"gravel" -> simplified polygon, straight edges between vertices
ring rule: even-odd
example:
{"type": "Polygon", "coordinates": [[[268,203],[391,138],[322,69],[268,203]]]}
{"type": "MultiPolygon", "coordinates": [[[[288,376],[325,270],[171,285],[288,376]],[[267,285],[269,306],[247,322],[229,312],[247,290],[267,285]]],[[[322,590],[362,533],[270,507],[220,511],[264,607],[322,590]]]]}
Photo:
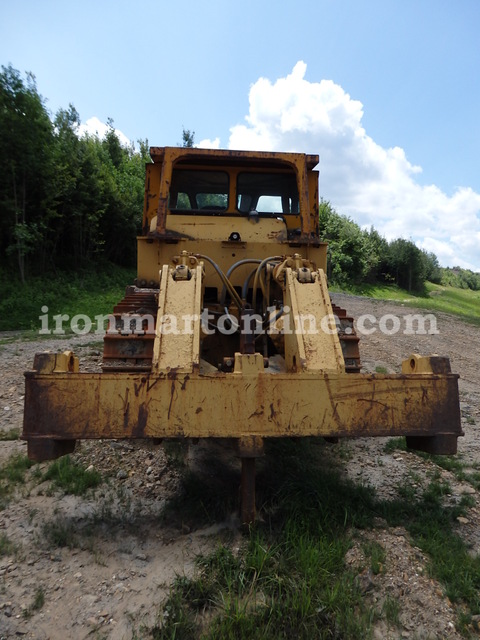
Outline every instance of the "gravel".
{"type": "MultiPolygon", "coordinates": [[[[83,442],[72,458],[108,478],[93,494],[78,497],[50,491],[50,483],[40,481],[34,467],[27,472],[26,481],[0,515],[0,536],[5,536],[16,545],[16,553],[0,556],[0,639],[18,637],[56,640],[94,638],[120,639],[142,637],[142,629],[154,624],[160,602],[164,598],[175,575],[192,572],[195,555],[213,549],[227,528],[237,541],[241,536],[234,517],[213,527],[191,531],[189,527],[166,522],[160,515],[166,500],[178,490],[180,469],[168,460],[163,449],[148,442],[89,442],[83,442]],[[33,605],[40,589],[45,603],[37,609],[33,605]],[[67,546],[57,546],[60,534],[67,546]]],[[[413,544],[405,528],[392,528],[380,519],[374,529],[356,533],[345,562],[356,571],[366,601],[380,611],[393,602],[398,604],[398,626],[388,626],[384,616],[374,624],[374,638],[458,638],[456,611],[443,592],[442,585],[428,575],[428,559],[413,544]],[[366,569],[365,544],[375,542],[384,549],[384,567],[376,575],[366,569]]],[[[468,465],[480,464],[480,376],[478,369],[480,330],[448,315],[435,312],[438,333],[418,335],[399,332],[389,336],[378,330],[361,336],[360,349],[363,371],[400,372],[401,361],[414,352],[426,355],[435,353],[450,356],[452,370],[460,374],[459,386],[464,437],[459,439],[459,456],[468,465]]],[[[0,431],[21,430],[24,393],[23,372],[31,367],[35,352],[73,350],[80,358],[81,371],[100,371],[102,343],[97,336],[68,336],[57,339],[27,340],[17,333],[1,333],[0,338],[0,431]]],[[[341,443],[338,457],[335,448],[329,449],[343,467],[344,474],[356,482],[374,487],[378,497],[395,498],[400,484],[414,474],[420,483],[431,472],[433,464],[408,451],[385,452],[385,438],[358,439],[341,443]]],[[[334,293],[333,300],[356,318],[369,314],[377,320],[374,326],[369,318],[365,325],[372,329],[387,314],[400,318],[402,329],[405,315],[422,312],[399,304],[334,293]]],[[[473,503],[466,517],[458,521],[458,533],[470,544],[472,554],[480,552],[480,512],[478,492],[443,469],[442,476],[451,485],[451,502],[468,493],[473,503]]],[[[15,440],[0,442],[0,465],[15,453],[26,453],[25,443],[15,440]]],[[[47,462],[38,466],[45,471],[47,462]]]]}

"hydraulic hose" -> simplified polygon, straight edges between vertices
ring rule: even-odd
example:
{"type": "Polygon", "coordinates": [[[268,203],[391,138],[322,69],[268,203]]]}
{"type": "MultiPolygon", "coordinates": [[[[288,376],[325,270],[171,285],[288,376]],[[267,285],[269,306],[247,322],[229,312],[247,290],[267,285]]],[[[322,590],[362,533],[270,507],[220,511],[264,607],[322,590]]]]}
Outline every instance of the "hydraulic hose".
{"type": "MultiPolygon", "coordinates": [[[[248,259],[243,259],[233,264],[229,269],[226,274],[226,278],[229,279],[234,270],[243,265],[248,264],[258,264],[262,261],[259,259],[250,259],[246,258],[248,259]]],[[[224,285],[221,293],[219,303],[223,306],[225,301],[226,291],[226,286],[224,285]]]]}
{"type": "Polygon", "coordinates": [[[224,285],[228,290],[232,298],[236,304],[239,310],[241,311],[243,304],[241,299],[237,292],[229,280],[225,275],[218,265],[209,257],[205,255],[201,254],[195,254],[195,257],[200,259],[205,260],[211,264],[214,268],[220,277],[224,285]]]}
{"type": "Polygon", "coordinates": [[[271,256],[264,259],[259,265],[255,273],[252,295],[252,307],[255,311],[256,307],[256,296],[261,272],[264,267],[268,262],[273,261],[278,262],[284,259],[282,256],[271,256]]]}

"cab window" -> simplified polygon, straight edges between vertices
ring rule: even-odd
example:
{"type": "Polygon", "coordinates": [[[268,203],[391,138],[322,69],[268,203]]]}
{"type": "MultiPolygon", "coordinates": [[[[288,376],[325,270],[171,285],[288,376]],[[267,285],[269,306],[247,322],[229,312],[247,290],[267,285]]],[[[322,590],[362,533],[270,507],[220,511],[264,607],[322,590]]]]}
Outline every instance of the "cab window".
{"type": "Polygon", "coordinates": [[[218,171],[202,171],[177,169],[173,171],[170,191],[169,208],[172,212],[199,211],[225,211],[228,206],[229,177],[227,173],[218,171]]]}
{"type": "Polygon", "coordinates": [[[248,213],[253,210],[261,214],[284,215],[299,213],[299,195],[295,175],[286,173],[257,173],[243,172],[238,175],[237,184],[237,209],[242,213],[248,213]]]}

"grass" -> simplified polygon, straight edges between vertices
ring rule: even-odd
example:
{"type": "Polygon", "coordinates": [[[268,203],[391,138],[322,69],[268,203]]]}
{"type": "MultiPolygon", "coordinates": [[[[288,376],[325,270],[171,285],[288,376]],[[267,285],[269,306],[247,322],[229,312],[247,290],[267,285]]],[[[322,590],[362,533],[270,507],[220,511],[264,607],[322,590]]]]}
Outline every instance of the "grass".
{"type": "Polygon", "coordinates": [[[338,628],[345,638],[365,637],[371,615],[363,605],[361,594],[352,575],[342,572],[337,576],[326,567],[319,571],[324,556],[328,557],[328,566],[335,567],[343,553],[342,547],[324,548],[310,538],[306,538],[290,528],[288,534],[291,539],[282,544],[268,546],[262,536],[252,536],[244,555],[237,557],[223,545],[210,555],[199,558],[196,575],[193,579],[177,578],[161,613],[162,624],[154,629],[152,635],[155,640],[166,638],[260,638],[264,639],[291,638],[331,638],[333,629],[338,628]],[[296,553],[290,545],[295,541],[302,543],[296,553]],[[208,622],[202,626],[202,617],[208,622]]]}
{"type": "MultiPolygon", "coordinates": [[[[431,312],[438,311],[456,315],[473,324],[480,326],[480,291],[443,286],[427,282],[423,292],[408,292],[394,285],[381,285],[363,284],[351,288],[346,292],[382,300],[391,300],[405,305],[424,309],[431,312]]],[[[340,291],[335,287],[331,287],[331,291],[340,291]]]]}
{"type": "MultiPolygon", "coordinates": [[[[467,613],[459,614],[459,619],[466,633],[466,626],[472,615],[480,615],[480,556],[471,554],[468,546],[455,531],[454,525],[459,516],[465,516],[468,509],[475,505],[475,500],[470,495],[463,495],[457,505],[446,507],[442,499],[451,491],[450,484],[443,479],[440,469],[447,470],[454,474],[458,480],[469,482],[478,488],[480,476],[478,472],[469,472],[467,464],[457,457],[431,455],[421,452],[415,452],[418,456],[435,464],[437,468],[429,473],[430,479],[429,484],[421,491],[413,489],[409,484],[399,490],[400,500],[382,504],[382,515],[392,525],[404,525],[412,536],[413,542],[429,556],[430,562],[429,568],[431,575],[441,582],[444,586],[446,596],[455,604],[466,607],[467,613]]],[[[390,451],[405,448],[405,438],[393,438],[385,447],[390,451]]]]}
{"type": "Polygon", "coordinates": [[[363,550],[366,556],[370,558],[370,568],[373,574],[376,575],[383,572],[385,564],[386,558],[386,553],[384,549],[378,542],[374,541],[368,541],[363,544],[363,550]]]}
{"type": "Polygon", "coordinates": [[[188,444],[184,441],[176,439],[166,439],[161,442],[169,465],[178,470],[184,469],[186,465],[186,457],[188,453],[188,444]]]}
{"type": "Polygon", "coordinates": [[[382,366],[378,366],[375,368],[375,372],[381,374],[388,374],[388,370],[386,367],[382,366]]]}
{"type": "Polygon", "coordinates": [[[6,534],[2,532],[0,535],[0,557],[11,555],[15,554],[17,550],[17,546],[8,538],[6,534]]]}
{"type": "MultiPolygon", "coordinates": [[[[356,530],[373,528],[379,516],[391,526],[405,526],[414,544],[429,557],[427,572],[442,585],[446,595],[458,610],[458,627],[468,636],[471,617],[480,613],[480,558],[471,555],[467,546],[456,532],[457,518],[466,514],[471,503],[464,501],[453,505],[444,499],[451,489],[442,478],[440,469],[434,470],[423,484],[410,491],[408,478],[395,500],[377,500],[372,489],[349,482],[327,459],[321,442],[314,439],[303,439],[296,442],[269,443],[269,451],[258,473],[257,486],[262,519],[246,532],[240,545],[224,541],[210,555],[199,556],[193,577],[179,576],[171,586],[170,594],[160,608],[157,625],[151,630],[154,640],[170,638],[234,639],[371,638],[375,620],[384,619],[390,626],[400,626],[401,602],[389,596],[372,605],[362,592],[354,573],[344,561],[356,530]]],[[[374,576],[384,572],[388,561],[385,551],[378,542],[364,542],[362,547],[374,576]]],[[[197,477],[197,495],[203,492],[205,509],[211,508],[215,514],[218,508],[203,481],[197,477]]]]}
{"type": "Polygon", "coordinates": [[[429,299],[429,308],[436,310],[460,315],[480,325],[480,291],[450,287],[427,283],[426,287],[429,299]]]}
{"type": "MultiPolygon", "coordinates": [[[[79,314],[85,314],[93,320],[97,315],[110,313],[117,302],[123,297],[126,286],[132,284],[136,274],[134,270],[122,268],[114,265],[107,265],[96,271],[61,273],[52,276],[32,277],[23,285],[5,276],[0,281],[2,296],[0,302],[0,331],[23,330],[38,332],[41,327],[40,316],[45,315],[42,306],[48,307],[48,327],[53,330],[55,326],[52,316],[67,313],[70,319],[79,314]]],[[[68,332],[71,328],[70,321],[63,324],[63,328],[68,332]]]]}
{"type": "MultiPolygon", "coordinates": [[[[37,480],[42,481],[51,480],[52,487],[60,489],[67,493],[77,495],[83,495],[91,488],[97,487],[101,482],[101,475],[96,470],[87,470],[82,466],[73,462],[70,456],[64,456],[53,462],[43,475],[38,467],[33,471],[37,480]]],[[[18,454],[10,457],[4,465],[0,467],[0,509],[5,508],[16,485],[25,483],[25,473],[35,464],[26,456],[18,454]]]]}
{"type": "Polygon", "coordinates": [[[45,600],[45,595],[42,587],[41,586],[36,589],[31,605],[23,611],[23,617],[28,620],[35,612],[40,610],[44,606],[45,600]]]}
{"type": "MultiPolygon", "coordinates": [[[[23,285],[2,274],[0,278],[2,297],[0,301],[0,331],[11,331],[22,330],[38,332],[41,325],[40,316],[45,315],[42,306],[48,307],[48,328],[55,329],[54,315],[67,314],[70,319],[62,325],[67,332],[71,331],[70,321],[76,314],[85,314],[93,320],[97,315],[110,313],[117,302],[123,297],[126,285],[132,284],[135,277],[135,270],[122,268],[108,263],[95,270],[87,270],[83,272],[61,272],[53,276],[32,277],[23,285]]],[[[457,315],[470,322],[480,326],[480,291],[438,285],[427,282],[423,291],[410,293],[394,285],[364,284],[350,287],[347,292],[376,299],[389,300],[431,311],[439,311],[457,315]]],[[[14,338],[5,337],[0,344],[5,344],[14,338]]],[[[339,287],[331,286],[331,292],[340,291],[339,287]]]]}
{"type": "Polygon", "coordinates": [[[25,473],[34,463],[27,458],[29,457],[17,454],[10,457],[6,463],[0,468],[0,479],[5,480],[8,484],[23,483],[24,479],[25,473]]]}
{"type": "Polygon", "coordinates": [[[67,455],[55,460],[49,467],[43,476],[43,480],[51,480],[53,486],[64,491],[66,493],[79,496],[84,494],[91,488],[97,487],[101,482],[101,476],[97,470],[87,470],[82,466],[72,461],[71,457],[67,455]]]}
{"type": "MultiPolygon", "coordinates": [[[[463,461],[459,455],[451,456],[434,455],[418,451],[414,451],[414,453],[425,460],[429,460],[439,467],[454,474],[457,479],[462,482],[467,482],[472,485],[475,489],[480,490],[480,464],[469,465],[463,461]]],[[[399,450],[406,451],[407,449],[405,437],[396,437],[388,440],[384,448],[386,453],[391,453],[395,450],[399,450]]]]}
{"type": "Polygon", "coordinates": [[[389,595],[387,595],[383,603],[382,608],[382,612],[384,615],[387,622],[392,626],[399,626],[400,624],[399,613],[400,615],[400,605],[397,599],[389,595]]]}
{"type": "Polygon", "coordinates": [[[18,428],[11,428],[7,431],[0,432],[0,441],[11,441],[18,440],[20,436],[20,429],[18,428]]]}
{"type": "Polygon", "coordinates": [[[471,615],[478,615],[480,611],[480,558],[469,553],[468,547],[453,529],[456,518],[466,513],[463,505],[448,507],[443,504],[442,498],[448,490],[448,486],[433,478],[416,499],[403,498],[381,505],[383,517],[393,526],[405,526],[413,538],[413,543],[429,556],[429,571],[432,576],[443,584],[446,596],[455,604],[467,607],[471,615]]]}
{"type": "Polygon", "coordinates": [[[34,463],[25,456],[18,454],[17,455],[11,456],[4,465],[0,467],[0,510],[5,508],[10,498],[16,484],[23,484],[25,481],[25,476],[26,472],[34,463]]]}
{"type": "MultiPolygon", "coordinates": [[[[354,574],[345,568],[344,557],[350,545],[349,530],[353,527],[362,527],[373,523],[373,504],[370,491],[341,479],[335,469],[314,469],[307,462],[318,461],[317,448],[324,449],[318,441],[269,443],[270,452],[257,477],[258,500],[262,505],[263,522],[250,529],[245,538],[245,547],[237,555],[226,545],[220,545],[212,554],[198,558],[197,571],[193,578],[179,577],[172,586],[171,592],[160,613],[159,623],[152,631],[155,640],[167,638],[321,638],[340,637],[349,638],[368,637],[373,613],[365,604],[354,574]]],[[[216,505],[205,499],[205,508],[218,509],[216,505]]]]}
{"type": "Polygon", "coordinates": [[[393,437],[388,440],[385,445],[384,449],[386,453],[391,453],[396,450],[407,451],[406,439],[403,435],[398,437],[393,437]]]}
{"type": "Polygon", "coordinates": [[[42,529],[43,537],[51,546],[63,548],[66,547],[71,549],[77,547],[79,543],[76,532],[75,524],[71,521],[57,516],[55,519],[43,523],[42,529]]]}
{"type": "MultiPolygon", "coordinates": [[[[39,533],[36,534],[36,542],[41,547],[47,546],[57,548],[78,548],[90,551],[96,564],[104,564],[97,543],[98,536],[107,536],[111,541],[119,534],[123,537],[129,533],[141,539],[144,535],[143,526],[140,522],[143,517],[142,512],[142,504],[141,500],[133,501],[129,492],[125,491],[122,485],[110,488],[106,482],[103,489],[96,493],[94,509],[87,515],[69,516],[62,512],[59,508],[55,509],[53,517],[43,522],[39,533]]],[[[158,516],[148,515],[148,521],[149,525],[156,521],[158,516]]],[[[32,518],[37,514],[33,513],[32,518]]]]}

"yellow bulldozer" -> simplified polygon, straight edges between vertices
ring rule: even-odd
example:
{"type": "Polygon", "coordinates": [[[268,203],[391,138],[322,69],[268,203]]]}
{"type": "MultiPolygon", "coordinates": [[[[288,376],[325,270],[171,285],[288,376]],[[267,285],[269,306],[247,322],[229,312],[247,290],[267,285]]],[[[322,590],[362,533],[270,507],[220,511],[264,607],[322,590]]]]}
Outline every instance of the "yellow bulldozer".
{"type": "Polygon", "coordinates": [[[231,439],[241,459],[241,518],[246,523],[255,519],[255,459],[262,454],[265,439],[316,436],[332,439],[356,436],[406,436],[408,447],[441,454],[455,454],[461,432],[457,375],[452,373],[447,357],[411,355],[402,363],[402,374],[368,374],[361,371],[358,339],[353,318],[331,302],[326,279],[327,245],[319,236],[318,156],[306,154],[152,147],[146,173],[142,235],[138,239],[138,276],[108,318],[104,341],[102,373],[80,372],[78,359],[72,352],[36,354],[32,370],[25,373],[26,386],[23,437],[28,443],[28,456],[35,460],[52,459],[73,451],[77,439],[193,439],[212,438],[231,439]]]}

